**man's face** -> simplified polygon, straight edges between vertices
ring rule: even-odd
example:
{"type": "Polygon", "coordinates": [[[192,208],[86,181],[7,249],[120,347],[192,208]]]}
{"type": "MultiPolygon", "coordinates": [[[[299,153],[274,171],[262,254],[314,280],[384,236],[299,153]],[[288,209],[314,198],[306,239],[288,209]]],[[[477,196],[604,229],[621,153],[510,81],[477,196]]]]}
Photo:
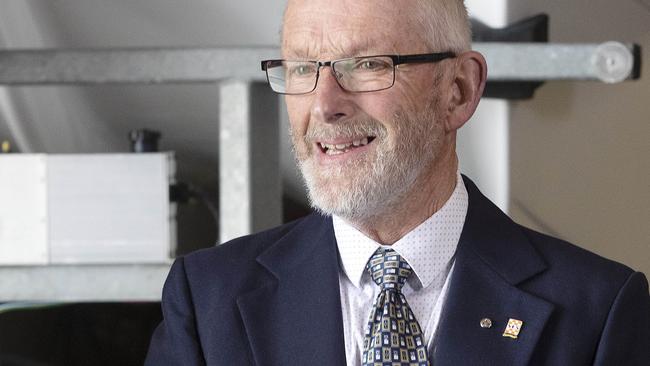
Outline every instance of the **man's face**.
{"type": "MultiPolygon", "coordinates": [[[[312,204],[328,214],[335,214],[350,219],[364,219],[385,213],[416,188],[416,182],[427,182],[426,175],[435,174],[435,161],[447,138],[441,118],[445,93],[439,89],[442,78],[441,64],[400,65],[396,72],[395,86],[387,90],[364,93],[351,93],[343,90],[337,83],[329,67],[321,68],[317,88],[310,94],[286,97],[295,153],[308,189],[312,204]]],[[[402,0],[398,3],[393,0],[290,0],[284,22],[282,50],[283,58],[297,60],[331,60],[349,57],[388,54],[408,54],[438,52],[447,50],[432,50],[422,40],[422,28],[409,20],[416,1],[402,0]]]]}

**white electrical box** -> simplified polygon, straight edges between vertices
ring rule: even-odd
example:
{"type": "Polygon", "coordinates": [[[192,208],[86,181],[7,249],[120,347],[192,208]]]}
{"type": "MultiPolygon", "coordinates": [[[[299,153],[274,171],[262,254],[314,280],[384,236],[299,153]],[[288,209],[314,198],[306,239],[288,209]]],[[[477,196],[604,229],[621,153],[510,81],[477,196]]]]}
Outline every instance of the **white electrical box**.
{"type": "Polygon", "coordinates": [[[76,155],[14,154],[0,155],[0,265],[79,264],[154,263],[167,263],[172,258],[176,247],[175,205],[169,202],[169,185],[175,182],[175,161],[172,153],[147,153],[143,154],[94,154],[76,155]]]}

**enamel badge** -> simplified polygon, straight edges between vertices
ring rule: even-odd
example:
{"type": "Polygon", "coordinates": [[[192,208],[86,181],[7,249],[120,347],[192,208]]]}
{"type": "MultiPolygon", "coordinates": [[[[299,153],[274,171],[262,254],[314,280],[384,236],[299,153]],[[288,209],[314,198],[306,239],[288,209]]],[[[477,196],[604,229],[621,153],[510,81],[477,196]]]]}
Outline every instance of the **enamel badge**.
{"type": "Polygon", "coordinates": [[[510,318],[503,334],[504,337],[508,337],[510,338],[517,339],[522,327],[523,323],[523,321],[515,319],[510,318]]]}

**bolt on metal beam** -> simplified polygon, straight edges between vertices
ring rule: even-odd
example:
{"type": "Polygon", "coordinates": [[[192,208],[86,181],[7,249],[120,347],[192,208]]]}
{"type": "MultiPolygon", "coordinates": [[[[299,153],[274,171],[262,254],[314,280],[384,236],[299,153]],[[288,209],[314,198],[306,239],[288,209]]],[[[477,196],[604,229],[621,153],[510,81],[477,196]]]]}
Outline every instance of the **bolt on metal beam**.
{"type": "Polygon", "coordinates": [[[557,80],[594,80],[609,83],[616,83],[629,79],[638,78],[637,72],[640,62],[637,46],[631,44],[627,45],[617,42],[607,42],[600,44],[553,44],[531,43],[482,43],[474,45],[474,49],[482,53],[486,58],[488,65],[488,80],[493,81],[534,81],[557,80]]]}

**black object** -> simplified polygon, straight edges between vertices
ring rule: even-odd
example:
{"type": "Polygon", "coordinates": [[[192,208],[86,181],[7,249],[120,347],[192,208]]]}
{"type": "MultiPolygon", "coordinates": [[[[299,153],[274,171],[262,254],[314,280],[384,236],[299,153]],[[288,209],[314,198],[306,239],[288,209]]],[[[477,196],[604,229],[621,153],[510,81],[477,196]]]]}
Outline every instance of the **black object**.
{"type": "Polygon", "coordinates": [[[158,143],[161,137],[161,132],[146,129],[130,130],[129,137],[131,144],[131,152],[137,153],[158,152],[158,143]]]}
{"type": "Polygon", "coordinates": [[[218,202],[214,203],[210,194],[197,186],[182,182],[177,182],[169,186],[169,198],[170,202],[181,204],[187,204],[193,199],[194,199],[202,203],[211,213],[216,228],[218,231],[219,223],[219,219],[218,202]]]}
{"type": "Polygon", "coordinates": [[[185,203],[189,202],[190,198],[192,198],[193,194],[188,184],[181,182],[177,182],[169,186],[169,198],[170,202],[185,204],[185,203]]]}
{"type": "Polygon", "coordinates": [[[641,78],[641,48],[638,44],[634,44],[633,50],[634,66],[631,77],[632,80],[637,80],[641,78]]]}
{"type": "Polygon", "coordinates": [[[475,19],[471,19],[473,33],[472,40],[475,42],[541,42],[545,43],[548,42],[549,22],[549,16],[546,14],[541,14],[521,20],[504,28],[492,28],[475,19]]]}
{"type": "MultiPolygon", "coordinates": [[[[549,16],[546,14],[541,14],[525,19],[503,28],[492,28],[474,19],[471,20],[473,31],[472,41],[476,42],[503,42],[516,43],[520,42],[533,43],[547,43],[549,30],[549,16]]],[[[512,99],[528,99],[532,98],[536,89],[543,85],[544,81],[516,82],[507,82],[500,81],[496,82],[487,82],[483,96],[489,98],[512,99]]]]}

